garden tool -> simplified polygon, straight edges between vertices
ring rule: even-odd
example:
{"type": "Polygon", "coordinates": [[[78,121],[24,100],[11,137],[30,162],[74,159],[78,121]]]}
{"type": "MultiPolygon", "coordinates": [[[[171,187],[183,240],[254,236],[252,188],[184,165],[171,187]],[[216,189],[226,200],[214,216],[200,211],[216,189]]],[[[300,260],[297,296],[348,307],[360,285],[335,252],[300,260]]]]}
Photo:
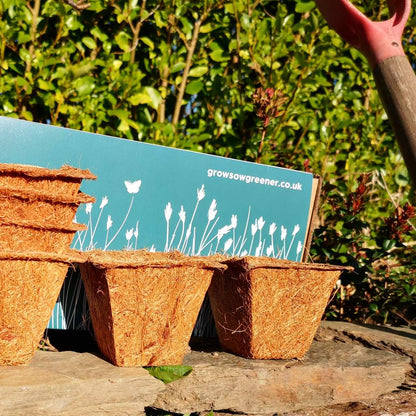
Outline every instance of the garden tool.
{"type": "Polygon", "coordinates": [[[390,16],[389,20],[379,21],[372,21],[347,0],[315,0],[316,4],[329,25],[346,41],[361,52],[366,58],[370,64],[379,94],[393,129],[402,154],[414,186],[416,186],[416,76],[412,67],[404,52],[402,45],[402,34],[411,10],[411,0],[387,0],[390,16]]]}

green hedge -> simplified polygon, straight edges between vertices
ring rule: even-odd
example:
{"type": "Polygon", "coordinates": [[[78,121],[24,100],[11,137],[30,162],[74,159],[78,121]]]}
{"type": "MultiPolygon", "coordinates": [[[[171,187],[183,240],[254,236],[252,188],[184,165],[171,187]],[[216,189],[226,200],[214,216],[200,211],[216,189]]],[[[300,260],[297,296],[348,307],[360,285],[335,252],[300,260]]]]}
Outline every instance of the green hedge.
{"type": "MultiPolygon", "coordinates": [[[[414,320],[414,228],[408,225],[412,215],[406,203],[414,202],[409,180],[390,126],[378,97],[369,67],[361,55],[349,47],[327,26],[312,1],[224,0],[109,1],[91,0],[87,9],[77,8],[59,0],[0,0],[0,111],[2,115],[242,159],[312,171],[322,177],[325,185],[311,260],[355,265],[355,272],[346,276],[327,313],[332,317],[362,321],[405,323],[414,320]],[[282,99],[266,124],[252,95],[265,90],[279,91],[282,99]]],[[[405,49],[411,61],[415,62],[414,32],[416,17],[412,15],[404,36],[405,49]]],[[[373,18],[385,18],[388,10],[379,8],[379,1],[354,1],[373,18]]]]}

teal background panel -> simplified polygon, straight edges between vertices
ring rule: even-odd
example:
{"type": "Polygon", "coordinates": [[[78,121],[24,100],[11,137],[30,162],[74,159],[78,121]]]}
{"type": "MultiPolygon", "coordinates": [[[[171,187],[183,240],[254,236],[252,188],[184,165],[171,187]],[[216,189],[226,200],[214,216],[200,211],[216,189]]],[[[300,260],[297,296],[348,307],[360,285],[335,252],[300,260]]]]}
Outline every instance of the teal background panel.
{"type": "MultiPolygon", "coordinates": [[[[235,255],[261,255],[300,261],[307,234],[313,176],[308,173],[160,146],[3,117],[0,117],[0,162],[26,164],[55,168],[66,165],[89,170],[97,176],[97,181],[84,181],[80,190],[96,198],[96,203],[83,205],[78,210],[75,221],[89,225],[87,230],[76,234],[71,247],[81,250],[101,249],[114,250],[146,248],[157,251],[179,250],[189,255],[207,255],[219,252],[235,255]]],[[[63,322],[62,301],[54,311],[61,317],[53,320],[53,327],[67,327],[63,322]]],[[[84,297],[77,292],[77,299],[84,297]]]]}

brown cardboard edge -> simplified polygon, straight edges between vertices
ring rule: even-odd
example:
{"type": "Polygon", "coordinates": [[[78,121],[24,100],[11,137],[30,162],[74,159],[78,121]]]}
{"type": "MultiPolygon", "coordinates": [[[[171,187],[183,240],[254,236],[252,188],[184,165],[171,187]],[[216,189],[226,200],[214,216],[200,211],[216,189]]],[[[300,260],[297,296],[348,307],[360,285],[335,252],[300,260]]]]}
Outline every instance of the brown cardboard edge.
{"type": "Polygon", "coordinates": [[[308,219],[308,228],[307,232],[303,251],[302,256],[302,261],[306,262],[308,258],[315,228],[318,224],[318,214],[319,202],[321,193],[322,185],[322,179],[319,175],[314,175],[312,185],[312,191],[311,200],[308,219]]]}

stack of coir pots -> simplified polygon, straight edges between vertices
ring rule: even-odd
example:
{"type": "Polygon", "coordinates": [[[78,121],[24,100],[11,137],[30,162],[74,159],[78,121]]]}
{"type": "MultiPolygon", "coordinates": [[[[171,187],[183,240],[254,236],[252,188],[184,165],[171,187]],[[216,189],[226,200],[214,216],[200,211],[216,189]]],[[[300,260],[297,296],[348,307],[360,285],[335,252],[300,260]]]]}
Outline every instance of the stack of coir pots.
{"type": "Polygon", "coordinates": [[[91,172],[67,166],[56,169],[50,169],[32,166],[11,164],[0,164],[0,365],[16,365],[28,363],[32,358],[49,320],[69,267],[75,262],[81,262],[79,255],[69,249],[75,233],[86,228],[84,225],[73,223],[75,214],[80,204],[94,202],[94,198],[80,192],[81,182],[85,179],[97,179],[91,172]]]}

